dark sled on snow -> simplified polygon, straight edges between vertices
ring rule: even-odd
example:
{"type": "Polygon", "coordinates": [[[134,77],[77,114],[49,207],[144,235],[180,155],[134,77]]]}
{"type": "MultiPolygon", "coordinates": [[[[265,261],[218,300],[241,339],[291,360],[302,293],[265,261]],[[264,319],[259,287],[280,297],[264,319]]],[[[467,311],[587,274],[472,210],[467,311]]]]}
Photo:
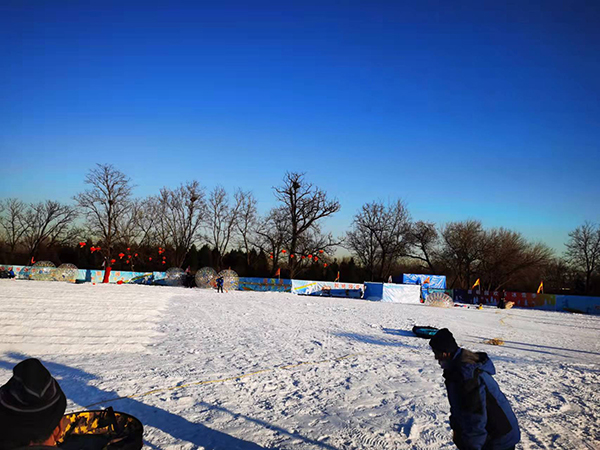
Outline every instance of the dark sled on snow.
{"type": "Polygon", "coordinates": [[[58,446],[59,449],[72,450],[140,450],[143,446],[143,426],[138,419],[130,415],[109,408],[104,410],[83,411],[67,414],[63,416],[69,420],[58,446]]]}
{"type": "Polygon", "coordinates": [[[434,327],[422,326],[413,326],[412,331],[416,336],[421,338],[430,339],[437,333],[438,329],[434,327]]]}

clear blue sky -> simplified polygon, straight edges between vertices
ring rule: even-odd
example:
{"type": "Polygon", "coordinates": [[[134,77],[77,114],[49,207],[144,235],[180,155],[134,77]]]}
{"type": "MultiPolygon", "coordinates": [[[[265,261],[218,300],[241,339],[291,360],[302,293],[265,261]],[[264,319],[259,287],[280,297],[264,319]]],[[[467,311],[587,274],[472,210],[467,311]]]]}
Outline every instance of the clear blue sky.
{"type": "Polygon", "coordinates": [[[54,199],[66,201],[83,188],[84,175],[96,162],[112,163],[135,181],[137,197],[155,194],[162,185],[173,186],[195,178],[209,189],[220,183],[230,190],[238,186],[255,191],[262,212],[273,206],[272,186],[279,185],[285,170],[306,171],[309,179],[340,200],[343,210],[327,224],[333,232],[343,233],[363,202],[404,198],[414,218],[439,222],[480,218],[486,227],[505,226],[561,250],[569,232],[585,220],[600,221],[600,1],[501,2],[479,1],[218,2],[46,1],[1,0],[0,9],[0,198],[17,196],[27,201],[54,199]]]}

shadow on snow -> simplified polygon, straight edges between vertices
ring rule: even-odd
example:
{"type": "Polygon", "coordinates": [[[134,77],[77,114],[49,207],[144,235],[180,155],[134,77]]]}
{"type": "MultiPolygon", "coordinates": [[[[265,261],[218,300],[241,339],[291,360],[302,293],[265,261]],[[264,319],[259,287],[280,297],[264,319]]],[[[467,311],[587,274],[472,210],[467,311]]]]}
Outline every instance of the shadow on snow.
{"type": "MultiPolygon", "coordinates": [[[[117,410],[133,415],[139,419],[144,425],[151,426],[164,432],[177,439],[189,442],[200,447],[213,450],[256,450],[264,448],[256,444],[210,428],[199,423],[190,422],[184,418],[154,406],[148,405],[136,399],[124,398],[105,403],[112,403],[117,410]]],[[[79,405],[87,405],[120,396],[116,391],[106,391],[90,385],[90,381],[96,379],[95,376],[79,369],[56,363],[42,360],[43,364],[48,368],[53,375],[60,379],[60,384],[68,399],[79,405]]],[[[308,438],[267,423],[263,421],[230,411],[222,407],[200,402],[201,406],[230,414],[234,417],[239,417],[261,426],[290,436],[327,450],[336,450],[335,447],[308,438]]],[[[19,361],[30,357],[19,353],[6,353],[9,358],[19,361]]],[[[11,371],[16,363],[0,360],[0,368],[11,371]]],[[[149,443],[144,443],[152,448],[159,448],[149,443]]]]}

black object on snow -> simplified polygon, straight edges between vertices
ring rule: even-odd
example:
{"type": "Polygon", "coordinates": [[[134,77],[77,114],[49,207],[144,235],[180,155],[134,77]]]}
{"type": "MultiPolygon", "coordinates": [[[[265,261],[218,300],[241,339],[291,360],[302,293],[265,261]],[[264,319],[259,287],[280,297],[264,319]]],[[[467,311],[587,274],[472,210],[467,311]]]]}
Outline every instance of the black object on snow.
{"type": "Polygon", "coordinates": [[[140,450],[143,445],[143,426],[137,418],[124,413],[115,411],[110,407],[104,410],[98,410],[77,412],[64,415],[68,420],[68,425],[57,449],[70,450],[140,450]]]}
{"type": "Polygon", "coordinates": [[[416,336],[421,338],[430,339],[437,333],[438,329],[434,327],[424,326],[413,326],[412,331],[416,336]]]}

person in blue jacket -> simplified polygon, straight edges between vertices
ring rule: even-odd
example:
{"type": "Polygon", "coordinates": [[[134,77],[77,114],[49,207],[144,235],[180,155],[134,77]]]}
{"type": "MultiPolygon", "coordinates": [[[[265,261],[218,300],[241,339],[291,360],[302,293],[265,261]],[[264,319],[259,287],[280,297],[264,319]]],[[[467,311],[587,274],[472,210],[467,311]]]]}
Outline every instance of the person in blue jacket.
{"type": "Polygon", "coordinates": [[[219,276],[216,280],[217,293],[221,292],[222,293],[223,293],[224,279],[222,276],[219,276]]]}
{"type": "Polygon", "coordinates": [[[517,420],[508,401],[493,378],[495,371],[494,365],[486,353],[481,352],[475,353],[459,347],[450,331],[445,328],[438,331],[430,341],[430,345],[438,362],[442,368],[450,406],[450,425],[453,431],[453,441],[459,450],[512,450],[520,440],[520,432],[517,420]]]}

